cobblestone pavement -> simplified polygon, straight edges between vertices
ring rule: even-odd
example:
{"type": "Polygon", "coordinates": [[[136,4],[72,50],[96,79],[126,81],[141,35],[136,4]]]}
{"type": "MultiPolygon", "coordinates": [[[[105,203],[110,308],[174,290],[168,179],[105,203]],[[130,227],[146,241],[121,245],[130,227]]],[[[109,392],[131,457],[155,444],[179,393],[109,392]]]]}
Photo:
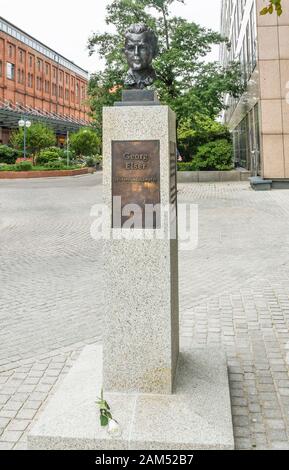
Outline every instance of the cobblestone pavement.
{"type": "MultiPolygon", "coordinates": [[[[289,449],[289,191],[255,192],[250,190],[247,183],[185,184],[179,186],[179,201],[199,204],[199,246],[194,252],[180,252],[181,343],[183,347],[219,345],[225,349],[228,361],[236,449],[289,449]]],[[[101,174],[71,178],[7,181],[0,181],[0,449],[26,449],[26,434],[37,415],[66,373],[85,344],[101,341],[102,307],[101,247],[90,236],[90,210],[93,204],[101,201],[101,174]]]]}

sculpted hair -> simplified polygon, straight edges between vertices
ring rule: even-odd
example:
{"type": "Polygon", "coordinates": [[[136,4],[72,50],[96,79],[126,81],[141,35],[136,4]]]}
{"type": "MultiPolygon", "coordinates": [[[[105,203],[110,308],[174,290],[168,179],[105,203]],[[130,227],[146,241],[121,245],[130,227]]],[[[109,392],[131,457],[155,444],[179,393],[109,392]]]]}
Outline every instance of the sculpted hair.
{"type": "Polygon", "coordinates": [[[131,35],[134,34],[139,34],[146,33],[146,34],[149,38],[150,45],[152,46],[153,53],[153,57],[156,57],[158,53],[159,49],[158,48],[158,40],[156,35],[153,30],[151,30],[148,26],[143,23],[136,23],[138,24],[134,24],[129,27],[125,34],[125,43],[126,45],[129,38],[130,40],[131,35]]]}

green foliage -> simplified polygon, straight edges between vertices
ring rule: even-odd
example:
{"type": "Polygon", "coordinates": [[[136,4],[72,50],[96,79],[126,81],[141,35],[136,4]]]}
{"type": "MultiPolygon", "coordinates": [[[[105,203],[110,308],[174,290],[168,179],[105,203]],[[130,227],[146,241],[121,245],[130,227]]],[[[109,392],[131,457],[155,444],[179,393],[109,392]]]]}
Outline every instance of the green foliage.
{"type": "Polygon", "coordinates": [[[192,162],[194,170],[198,170],[211,171],[216,170],[220,171],[225,170],[231,170],[233,167],[232,161],[233,153],[233,148],[231,143],[224,139],[220,139],[203,145],[198,148],[196,156],[192,162]]]}
{"type": "Polygon", "coordinates": [[[109,404],[107,402],[104,398],[103,394],[103,390],[101,390],[101,396],[96,403],[99,407],[100,415],[100,421],[101,427],[106,427],[109,423],[109,422],[112,418],[112,416],[109,404]]]}
{"type": "Polygon", "coordinates": [[[14,164],[16,161],[19,155],[18,151],[17,151],[6,145],[0,145],[0,163],[10,164],[14,164]]]}
{"type": "Polygon", "coordinates": [[[200,145],[219,139],[225,139],[230,140],[230,133],[226,126],[225,126],[206,115],[196,113],[192,119],[188,118],[180,123],[178,130],[178,148],[183,159],[187,161],[192,159],[200,145]]]}
{"type": "Polygon", "coordinates": [[[100,147],[100,139],[94,130],[90,129],[81,129],[76,133],[71,135],[70,142],[71,149],[75,152],[76,155],[81,156],[90,156],[99,153],[100,147]]]}
{"type": "Polygon", "coordinates": [[[9,164],[0,163],[0,171],[11,171],[11,168],[15,166],[13,165],[7,165],[9,164]]]}
{"type": "Polygon", "coordinates": [[[14,170],[17,171],[31,171],[33,170],[33,166],[31,162],[28,161],[24,161],[15,165],[14,166],[14,170]]]}
{"type": "Polygon", "coordinates": [[[178,162],[177,165],[177,169],[182,172],[185,171],[195,171],[195,166],[193,162],[178,162]]]}
{"type": "Polygon", "coordinates": [[[45,169],[54,170],[60,170],[64,169],[66,165],[61,161],[53,160],[55,161],[50,161],[44,164],[45,169]]]}
{"type": "Polygon", "coordinates": [[[122,51],[124,44],[124,31],[133,23],[142,21],[149,25],[156,33],[159,39],[159,46],[160,52],[154,63],[158,78],[154,85],[158,91],[161,101],[169,105],[176,111],[179,123],[183,120],[194,115],[197,111],[215,118],[224,107],[224,97],[226,93],[237,96],[243,92],[239,64],[231,64],[225,69],[218,63],[207,64],[204,59],[213,45],[228,41],[219,34],[204,28],[183,18],[170,16],[169,8],[172,3],[183,0],[114,0],[107,8],[106,23],[115,27],[116,33],[93,34],[89,40],[89,49],[91,54],[96,50],[105,63],[105,71],[94,74],[90,80],[89,89],[90,100],[95,119],[95,126],[99,136],[101,136],[103,106],[111,106],[115,101],[119,100],[124,76],[127,70],[127,65],[122,51]]]}
{"type": "Polygon", "coordinates": [[[260,14],[263,15],[269,14],[273,14],[274,11],[276,11],[277,15],[280,16],[282,15],[282,0],[270,0],[269,4],[261,10],[260,14]]]}
{"type": "Polygon", "coordinates": [[[37,157],[36,161],[37,165],[44,165],[48,163],[58,161],[63,155],[63,151],[60,149],[56,147],[52,147],[52,148],[45,149],[41,151],[37,157]]]}
{"type": "MultiPolygon", "coordinates": [[[[33,123],[30,128],[26,129],[26,145],[28,154],[37,154],[43,149],[53,146],[56,142],[56,138],[54,133],[52,129],[41,123],[33,123]]],[[[13,132],[10,141],[11,145],[16,149],[23,150],[24,140],[24,129],[20,128],[19,130],[13,132]]]]}
{"type": "Polygon", "coordinates": [[[102,163],[102,156],[100,156],[96,155],[98,156],[93,156],[86,158],[85,159],[85,164],[87,167],[91,167],[94,168],[102,163]]]}

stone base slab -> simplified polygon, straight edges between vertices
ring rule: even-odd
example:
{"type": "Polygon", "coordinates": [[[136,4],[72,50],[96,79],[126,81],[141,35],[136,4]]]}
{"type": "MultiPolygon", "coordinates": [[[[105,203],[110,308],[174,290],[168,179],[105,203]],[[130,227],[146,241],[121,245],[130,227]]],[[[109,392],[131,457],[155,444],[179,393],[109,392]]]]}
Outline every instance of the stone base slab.
{"type": "Polygon", "coordinates": [[[198,349],[181,353],[179,362],[174,395],[159,395],[112,393],[104,395],[111,407],[113,416],[120,424],[122,431],[121,437],[111,437],[99,423],[99,412],[96,402],[102,387],[102,346],[94,345],[86,347],[47,405],[28,436],[28,447],[32,450],[71,450],[76,449],[111,450],[163,450],[234,449],[234,444],[226,360],[224,353],[218,349],[198,349]]]}

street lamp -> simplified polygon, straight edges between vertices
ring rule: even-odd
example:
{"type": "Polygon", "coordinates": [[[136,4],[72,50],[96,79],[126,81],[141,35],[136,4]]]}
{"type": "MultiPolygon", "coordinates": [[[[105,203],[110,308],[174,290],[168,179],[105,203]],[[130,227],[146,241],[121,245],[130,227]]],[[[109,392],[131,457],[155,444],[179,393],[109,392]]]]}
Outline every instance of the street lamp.
{"type": "Polygon", "coordinates": [[[26,144],[27,128],[29,128],[31,127],[31,123],[28,119],[24,118],[25,119],[21,118],[23,119],[19,120],[18,124],[20,128],[24,128],[24,161],[26,158],[26,144]]]}

